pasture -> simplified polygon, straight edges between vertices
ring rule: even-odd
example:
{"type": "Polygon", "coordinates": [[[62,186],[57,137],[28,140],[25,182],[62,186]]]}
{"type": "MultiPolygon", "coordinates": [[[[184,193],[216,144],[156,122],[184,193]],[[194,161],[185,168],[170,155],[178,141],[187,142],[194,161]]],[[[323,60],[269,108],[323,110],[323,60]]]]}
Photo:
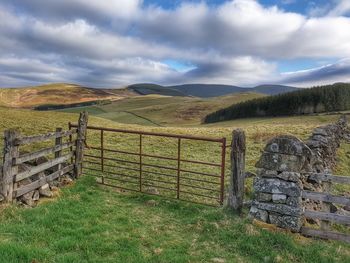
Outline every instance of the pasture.
{"type": "MultiPolygon", "coordinates": [[[[26,209],[14,206],[1,206],[0,245],[0,262],[345,262],[350,260],[350,246],[344,243],[307,239],[301,236],[275,230],[267,230],[250,223],[245,216],[239,217],[224,209],[175,201],[157,197],[128,192],[122,192],[98,186],[92,176],[84,176],[74,184],[55,193],[55,198],[44,200],[35,209],[26,209]]],[[[232,130],[239,127],[245,130],[247,135],[247,169],[252,171],[262,148],[268,139],[279,134],[292,134],[304,139],[310,135],[311,130],[317,126],[335,121],[340,116],[334,115],[256,119],[225,122],[219,125],[205,125],[190,127],[161,127],[124,124],[98,117],[90,116],[89,124],[95,126],[212,137],[227,137],[229,144],[232,130]]],[[[73,113],[51,112],[36,112],[28,110],[17,110],[0,108],[0,130],[17,127],[24,134],[29,135],[51,131],[53,127],[66,126],[68,121],[76,122],[78,115],[73,113]]],[[[344,145],[339,151],[339,161],[337,172],[350,175],[350,167],[349,148],[344,145]]],[[[91,136],[92,143],[98,144],[99,137],[91,136]]],[[[246,191],[248,195],[251,191],[249,181],[246,191]]],[[[196,157],[205,158],[199,151],[196,157]]],[[[175,154],[169,149],[166,154],[175,154]]],[[[125,148],[133,146],[125,144],[125,148]]]]}

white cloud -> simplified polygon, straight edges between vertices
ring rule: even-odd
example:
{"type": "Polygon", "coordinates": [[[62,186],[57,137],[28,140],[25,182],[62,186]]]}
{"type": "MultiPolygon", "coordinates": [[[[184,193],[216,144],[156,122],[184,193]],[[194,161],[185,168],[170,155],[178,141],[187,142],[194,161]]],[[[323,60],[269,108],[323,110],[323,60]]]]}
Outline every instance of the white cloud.
{"type": "Polygon", "coordinates": [[[329,11],[328,15],[335,16],[339,16],[346,15],[350,14],[350,1],[348,0],[337,0],[337,5],[329,11]]]}
{"type": "MultiPolygon", "coordinates": [[[[217,6],[209,6],[204,2],[182,4],[174,10],[168,10],[155,6],[144,6],[142,0],[65,0],[39,1],[3,0],[0,6],[0,65],[1,85],[14,85],[16,77],[21,84],[25,80],[44,81],[47,73],[47,81],[73,81],[100,86],[114,86],[137,82],[155,82],[165,84],[172,84],[188,82],[199,82],[244,85],[286,80],[278,74],[275,62],[280,60],[304,58],[315,59],[339,59],[350,57],[350,18],[342,16],[347,13],[349,1],[339,1],[338,5],[326,16],[312,17],[284,11],[276,7],[265,7],[253,0],[237,0],[229,1],[217,6]],[[170,59],[190,62],[196,68],[185,72],[177,72],[163,62],[170,59]],[[26,71],[25,66],[32,61],[36,71],[26,71]]],[[[336,75],[336,79],[344,78],[343,75],[336,75]]],[[[301,76],[299,71],[295,76],[301,76]]]]}

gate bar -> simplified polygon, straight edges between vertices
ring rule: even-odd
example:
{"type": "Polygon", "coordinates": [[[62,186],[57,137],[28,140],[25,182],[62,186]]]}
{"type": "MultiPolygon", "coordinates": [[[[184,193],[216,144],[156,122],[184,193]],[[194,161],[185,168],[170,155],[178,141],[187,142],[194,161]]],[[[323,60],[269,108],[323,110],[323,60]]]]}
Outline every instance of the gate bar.
{"type": "MultiPolygon", "coordinates": [[[[102,130],[107,131],[124,133],[137,134],[165,137],[172,138],[178,138],[196,140],[201,140],[213,142],[223,142],[225,138],[218,139],[207,137],[193,136],[183,135],[179,135],[163,133],[145,132],[130,130],[117,129],[109,128],[104,128],[93,126],[87,126],[87,129],[94,130],[102,130]]],[[[71,124],[71,127],[77,127],[77,125],[75,124],[71,124]]]]}

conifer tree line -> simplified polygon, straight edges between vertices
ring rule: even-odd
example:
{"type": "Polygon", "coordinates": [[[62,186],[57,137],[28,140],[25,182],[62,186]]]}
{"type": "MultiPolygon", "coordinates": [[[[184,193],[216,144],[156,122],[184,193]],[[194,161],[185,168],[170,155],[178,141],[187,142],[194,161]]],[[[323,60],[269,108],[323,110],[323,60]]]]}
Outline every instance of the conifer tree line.
{"type": "Polygon", "coordinates": [[[279,116],[284,116],[310,114],[328,112],[350,110],[350,84],[346,83],[338,83],[332,85],[320,86],[291,92],[267,97],[251,100],[236,104],[209,114],[204,119],[204,123],[210,123],[241,118],[256,117],[279,116]]]}

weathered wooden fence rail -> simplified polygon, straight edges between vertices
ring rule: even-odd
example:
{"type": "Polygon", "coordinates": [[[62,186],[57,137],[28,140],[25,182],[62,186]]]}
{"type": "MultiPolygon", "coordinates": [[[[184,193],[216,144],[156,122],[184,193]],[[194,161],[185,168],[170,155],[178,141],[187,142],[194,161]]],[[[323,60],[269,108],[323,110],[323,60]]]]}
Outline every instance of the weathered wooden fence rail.
{"type": "Polygon", "coordinates": [[[350,226],[350,216],[342,215],[330,212],[330,204],[335,204],[347,206],[350,206],[350,197],[334,195],[330,193],[332,184],[335,183],[346,184],[350,184],[350,177],[342,176],[337,176],[329,174],[316,174],[316,173],[309,176],[316,180],[324,183],[328,183],[327,191],[325,192],[303,191],[301,196],[305,199],[322,202],[323,211],[318,211],[306,210],[304,213],[304,217],[309,219],[320,220],[322,221],[320,229],[316,229],[308,227],[301,227],[301,233],[307,236],[317,237],[327,239],[331,239],[344,241],[350,243],[350,235],[338,232],[330,231],[330,223],[334,223],[343,225],[350,226]]]}
{"type": "Polygon", "coordinates": [[[87,114],[81,112],[77,129],[70,129],[64,132],[62,128],[57,128],[55,132],[40,135],[30,136],[23,136],[16,130],[5,130],[4,135],[3,162],[0,166],[0,176],[1,194],[7,202],[11,202],[17,198],[22,196],[39,188],[68,173],[73,173],[74,177],[79,177],[81,174],[81,167],[83,151],[85,144],[85,137],[87,122],[87,114]],[[29,145],[36,143],[43,143],[55,139],[54,145],[51,147],[43,148],[34,152],[22,153],[20,149],[22,146],[29,145]],[[45,162],[33,166],[25,165],[27,164],[45,156],[45,162]],[[23,166],[27,169],[18,169],[23,166]],[[51,159],[50,155],[55,155],[51,159]],[[62,141],[65,138],[67,142],[62,141]],[[30,178],[30,180],[24,181],[30,178]]]}

